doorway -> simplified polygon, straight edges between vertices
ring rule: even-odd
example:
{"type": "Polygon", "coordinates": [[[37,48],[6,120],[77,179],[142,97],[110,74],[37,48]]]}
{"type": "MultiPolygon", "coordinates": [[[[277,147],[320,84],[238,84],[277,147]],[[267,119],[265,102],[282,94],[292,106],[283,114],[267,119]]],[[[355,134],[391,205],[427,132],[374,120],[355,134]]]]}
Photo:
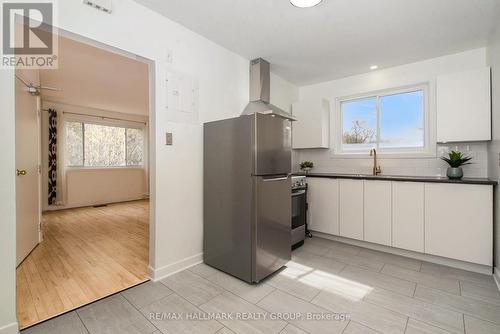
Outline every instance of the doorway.
{"type": "Polygon", "coordinates": [[[21,329],[28,327],[148,280],[150,229],[149,179],[152,156],[149,150],[151,137],[150,124],[152,62],[69,34],[59,35],[59,70],[19,71],[16,86],[16,189],[18,239],[16,281],[17,318],[21,329]],[[35,88],[34,93],[28,93],[28,86],[35,88]]]}

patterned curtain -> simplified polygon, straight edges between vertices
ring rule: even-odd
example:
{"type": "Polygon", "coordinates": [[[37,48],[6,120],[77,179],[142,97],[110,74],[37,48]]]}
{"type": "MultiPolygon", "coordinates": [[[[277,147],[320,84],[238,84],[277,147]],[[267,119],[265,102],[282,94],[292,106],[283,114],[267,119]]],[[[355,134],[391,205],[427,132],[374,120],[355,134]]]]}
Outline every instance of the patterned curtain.
{"type": "Polygon", "coordinates": [[[49,109],[48,114],[48,175],[48,204],[52,205],[56,204],[57,190],[57,149],[57,111],[53,109],[49,109]]]}

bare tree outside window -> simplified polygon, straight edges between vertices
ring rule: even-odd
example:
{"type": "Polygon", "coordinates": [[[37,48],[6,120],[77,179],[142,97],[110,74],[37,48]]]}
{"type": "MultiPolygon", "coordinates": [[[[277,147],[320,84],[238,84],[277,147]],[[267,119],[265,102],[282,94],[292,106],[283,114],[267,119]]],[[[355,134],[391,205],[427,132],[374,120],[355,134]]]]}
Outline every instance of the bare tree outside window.
{"type": "Polygon", "coordinates": [[[356,120],[352,121],[353,125],[349,132],[344,132],[343,137],[343,143],[348,144],[352,144],[371,143],[375,136],[375,129],[365,127],[367,126],[365,121],[356,120]]]}
{"type": "Polygon", "coordinates": [[[93,167],[116,166],[126,166],[125,147],[125,128],[116,127],[93,124],[85,124],[85,165],[93,167]]]}
{"type": "Polygon", "coordinates": [[[80,166],[89,167],[111,167],[134,166],[142,166],[144,158],[144,135],[142,129],[78,122],[66,122],[66,165],[76,167],[80,166]]]}
{"type": "Polygon", "coordinates": [[[143,161],[143,155],[144,141],[143,130],[139,129],[128,128],[126,131],[127,160],[127,166],[133,166],[142,165],[143,161]]]}
{"type": "Polygon", "coordinates": [[[65,158],[67,166],[83,166],[83,124],[80,122],[66,122],[66,134],[65,139],[66,151],[65,158]]]}

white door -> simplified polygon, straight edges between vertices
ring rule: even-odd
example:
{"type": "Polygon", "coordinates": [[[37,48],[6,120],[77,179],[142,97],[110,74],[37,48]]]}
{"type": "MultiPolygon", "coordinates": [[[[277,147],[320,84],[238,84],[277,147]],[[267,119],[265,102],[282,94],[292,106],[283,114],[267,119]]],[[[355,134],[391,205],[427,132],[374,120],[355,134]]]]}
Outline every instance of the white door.
{"type": "MultiPolygon", "coordinates": [[[[40,194],[40,186],[38,164],[39,166],[39,98],[28,93],[26,86],[16,79],[16,169],[15,173],[16,181],[16,228],[17,237],[16,241],[17,249],[17,265],[19,265],[39,242],[40,202],[39,198],[40,194]]],[[[29,71],[16,71],[16,73],[26,81],[38,85],[39,81],[38,75],[38,71],[33,70],[29,71]]]]}

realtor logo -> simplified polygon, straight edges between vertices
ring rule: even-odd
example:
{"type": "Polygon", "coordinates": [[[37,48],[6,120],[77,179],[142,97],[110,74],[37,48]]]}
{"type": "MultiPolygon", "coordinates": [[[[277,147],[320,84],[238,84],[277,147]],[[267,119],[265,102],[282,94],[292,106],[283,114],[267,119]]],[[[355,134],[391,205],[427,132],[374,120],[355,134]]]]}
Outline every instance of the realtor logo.
{"type": "Polygon", "coordinates": [[[41,69],[52,69],[57,68],[57,56],[55,52],[57,44],[57,40],[53,30],[54,18],[54,5],[50,2],[4,2],[2,5],[2,60],[1,64],[3,68],[13,67],[18,68],[41,69]]]}

